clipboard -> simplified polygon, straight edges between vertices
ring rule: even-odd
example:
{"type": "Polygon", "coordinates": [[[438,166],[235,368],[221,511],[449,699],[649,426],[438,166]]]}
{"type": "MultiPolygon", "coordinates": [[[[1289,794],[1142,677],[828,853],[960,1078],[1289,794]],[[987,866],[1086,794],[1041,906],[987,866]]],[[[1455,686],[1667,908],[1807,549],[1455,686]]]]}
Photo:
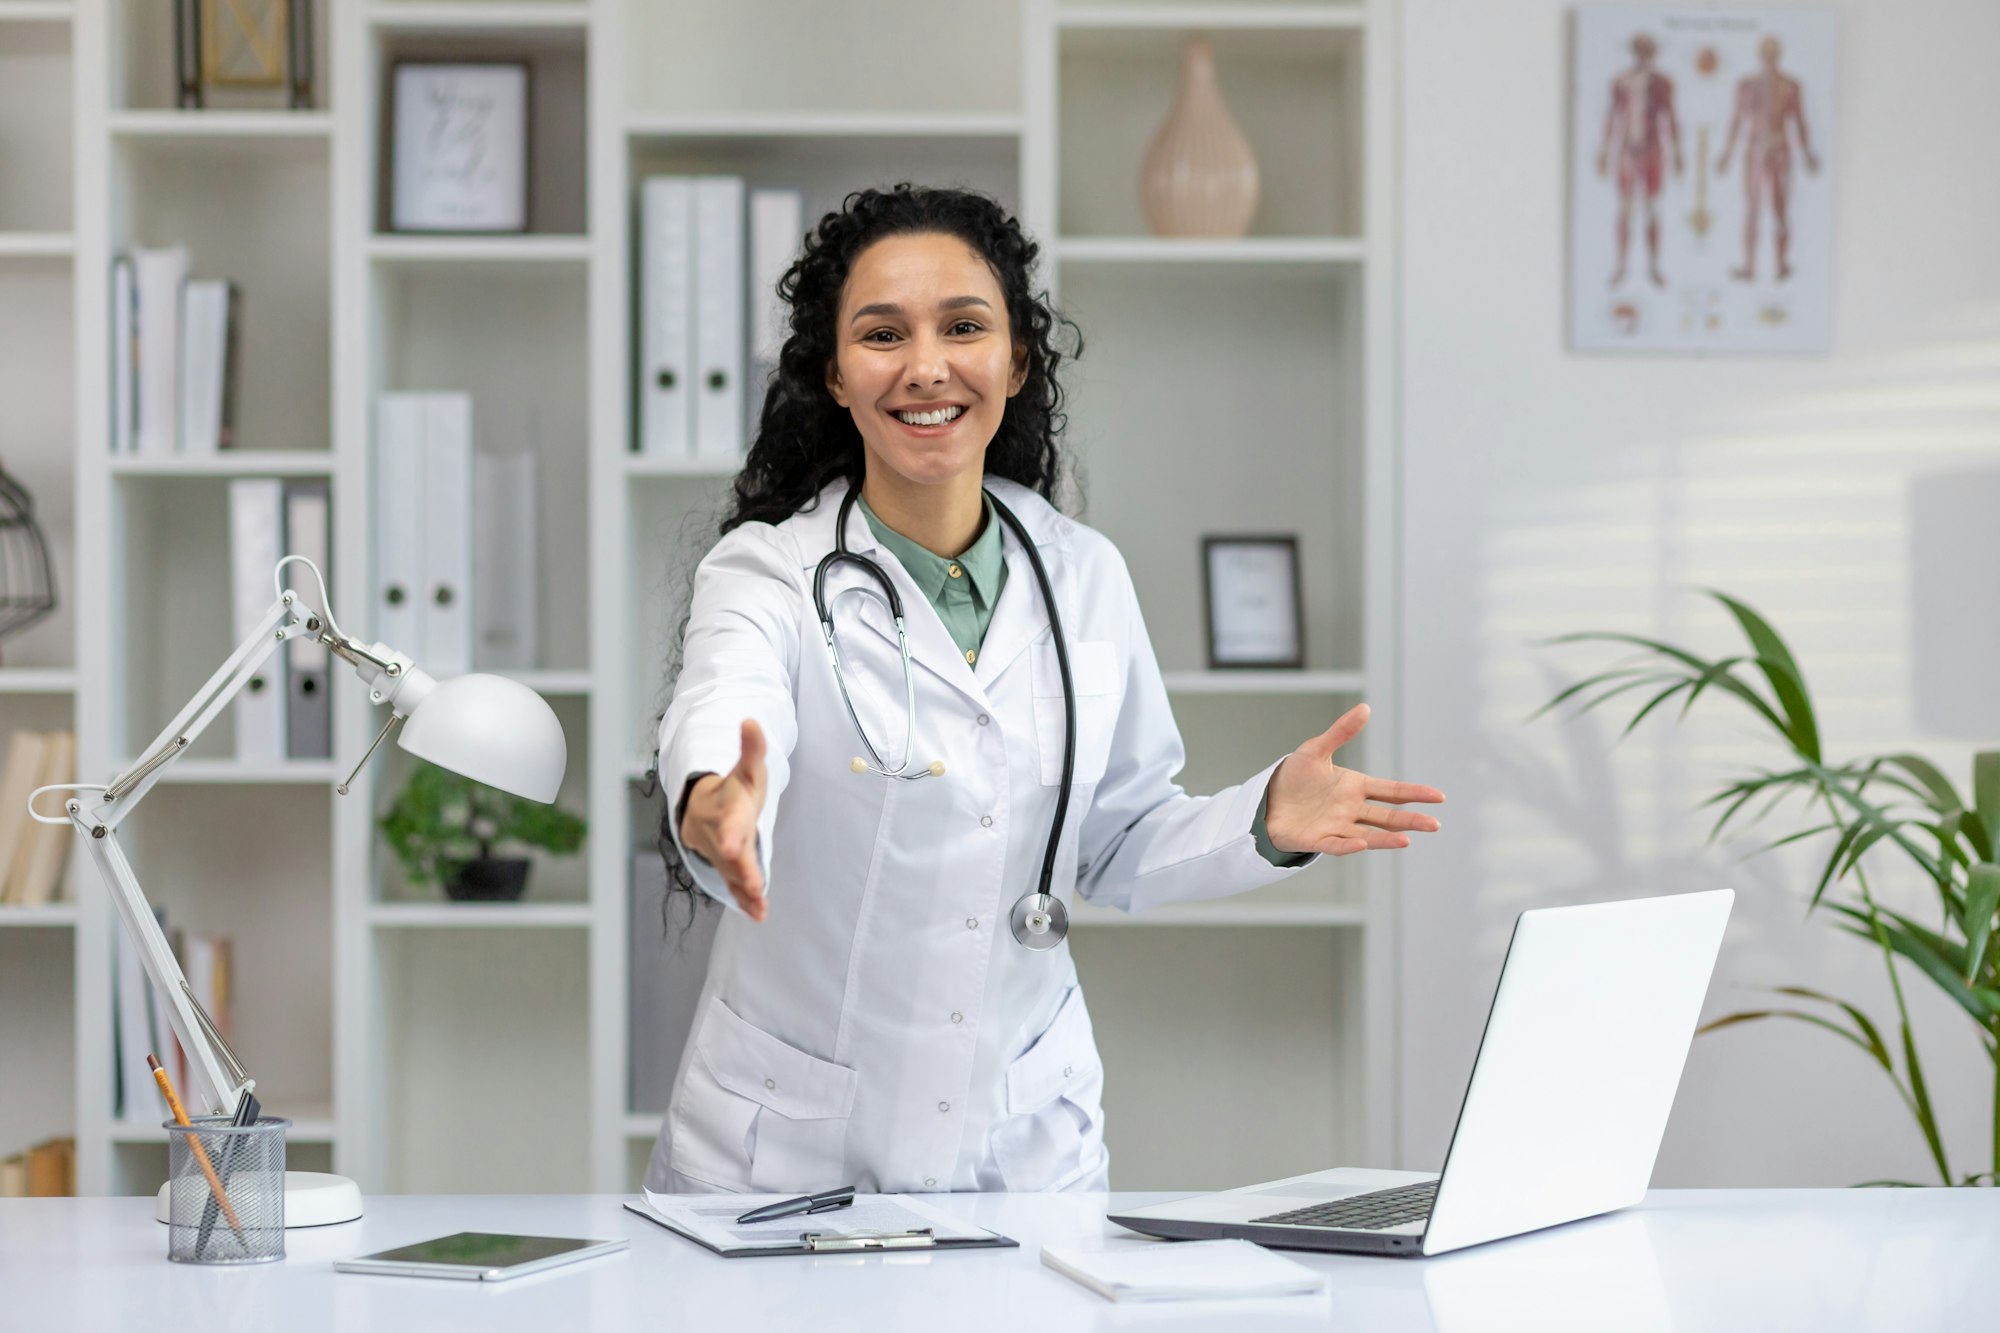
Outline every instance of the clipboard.
{"type": "Polygon", "coordinates": [[[729,1259],[785,1255],[901,1253],[981,1249],[1019,1248],[1018,1240],[977,1227],[984,1234],[974,1237],[940,1237],[929,1231],[852,1234],[818,1233],[804,1228],[798,1245],[721,1247],[676,1225],[641,1199],[624,1201],[625,1209],[721,1257],[729,1259]]]}

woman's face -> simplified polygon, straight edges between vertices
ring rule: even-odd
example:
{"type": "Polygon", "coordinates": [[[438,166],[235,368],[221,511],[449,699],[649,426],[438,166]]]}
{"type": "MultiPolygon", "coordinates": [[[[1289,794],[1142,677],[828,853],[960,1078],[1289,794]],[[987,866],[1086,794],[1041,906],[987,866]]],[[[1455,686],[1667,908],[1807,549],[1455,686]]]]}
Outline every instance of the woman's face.
{"type": "Polygon", "coordinates": [[[1001,287],[985,260],[960,238],[939,233],[884,237],[856,257],[842,292],[827,386],[837,403],[849,410],[865,445],[869,470],[886,468],[915,485],[938,485],[968,473],[982,475],[984,455],[1002,420],[1007,399],[1019,392],[1027,375],[1026,347],[1014,344],[1001,287]]]}

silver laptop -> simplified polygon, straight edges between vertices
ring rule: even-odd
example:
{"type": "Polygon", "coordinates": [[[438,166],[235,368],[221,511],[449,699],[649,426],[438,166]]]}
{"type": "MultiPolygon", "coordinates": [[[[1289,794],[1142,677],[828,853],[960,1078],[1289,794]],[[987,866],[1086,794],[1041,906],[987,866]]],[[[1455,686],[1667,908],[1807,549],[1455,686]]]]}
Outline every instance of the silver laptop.
{"type": "Polygon", "coordinates": [[[1518,918],[1441,1175],[1347,1167],[1113,1214],[1111,1220],[1136,1231],[1176,1239],[1239,1237],[1272,1246],[1405,1256],[1434,1255],[1611,1211],[1636,1203],[1646,1190],[1735,895],[1726,890],[1524,912],[1518,918]]]}

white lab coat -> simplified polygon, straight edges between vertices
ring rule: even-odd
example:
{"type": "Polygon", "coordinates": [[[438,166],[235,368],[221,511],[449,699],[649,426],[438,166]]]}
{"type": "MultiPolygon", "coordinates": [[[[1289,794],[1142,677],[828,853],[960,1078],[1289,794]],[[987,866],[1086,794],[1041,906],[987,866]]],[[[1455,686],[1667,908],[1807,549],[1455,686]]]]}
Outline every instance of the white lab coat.
{"type": "MultiPolygon", "coordinates": [[[[1002,528],[1009,575],[975,662],[969,666],[928,600],[855,511],[846,543],[885,569],[903,600],[917,696],[912,770],[942,759],[945,775],[907,783],[849,769],[860,748],[838,691],[811,594],[815,567],[830,548],[845,481],[823,490],[815,507],[775,525],[744,524],[721,539],[697,569],[681,674],[660,731],[661,788],[675,800],[691,774],[734,767],[742,719],[756,718],[768,740],[768,788],[759,831],[770,913],[760,924],[732,910],[720,924],[700,1002],[646,1182],[655,1191],[809,1192],[853,1183],[865,1191],[1106,1189],[1101,1065],[1068,946],[1033,953],[1011,937],[1008,913],[1037,883],[1063,762],[1063,698],[1056,656],[1034,571],[1010,529],[1002,528]]],[[[987,485],[1035,537],[1063,616],[1078,704],[1075,781],[1050,891],[1126,910],[1224,896],[1287,877],[1257,854],[1250,828],[1273,766],[1211,797],[1188,796],[1174,782],[1185,755],[1126,567],[1112,543],[1022,486],[989,477],[987,485]]],[[[878,596],[845,599],[835,612],[850,693],[886,763],[901,754],[906,711],[894,630],[878,596]]],[[[826,596],[873,581],[845,563],[829,573],[826,596]]],[[[702,888],[730,901],[714,868],[688,858],[702,888]]]]}

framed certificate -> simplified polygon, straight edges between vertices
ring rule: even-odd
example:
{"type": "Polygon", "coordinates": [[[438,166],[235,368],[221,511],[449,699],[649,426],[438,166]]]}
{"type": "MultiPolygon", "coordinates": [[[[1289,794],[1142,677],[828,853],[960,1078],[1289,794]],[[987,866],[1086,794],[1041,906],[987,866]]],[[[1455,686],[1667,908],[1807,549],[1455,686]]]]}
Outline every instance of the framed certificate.
{"type": "Polygon", "coordinates": [[[528,115],[529,71],[526,63],[402,61],[394,67],[390,226],[395,231],[479,233],[518,233],[527,230],[528,115]]]}
{"type": "Polygon", "coordinates": [[[1210,668],[1303,668],[1303,621],[1297,538],[1291,536],[1207,536],[1202,539],[1208,661],[1210,668]]]}

